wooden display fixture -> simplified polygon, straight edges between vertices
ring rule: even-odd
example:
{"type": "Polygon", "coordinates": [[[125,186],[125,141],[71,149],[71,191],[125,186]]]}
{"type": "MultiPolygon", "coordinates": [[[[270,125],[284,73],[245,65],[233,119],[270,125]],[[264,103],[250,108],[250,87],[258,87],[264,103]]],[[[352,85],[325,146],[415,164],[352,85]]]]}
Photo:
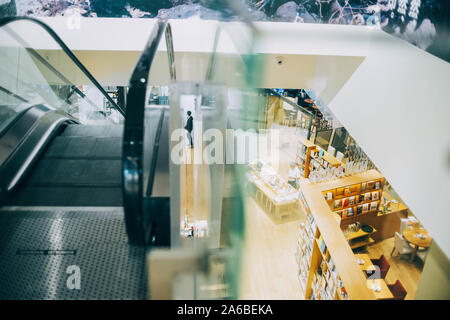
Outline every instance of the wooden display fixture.
{"type": "Polygon", "coordinates": [[[313,143],[306,139],[300,136],[299,140],[299,144],[297,148],[296,162],[300,169],[304,178],[306,178],[309,176],[310,158],[311,150],[315,149],[315,145],[313,143]]]}
{"type": "Polygon", "coordinates": [[[364,174],[359,174],[347,177],[326,183],[329,189],[322,191],[322,195],[327,202],[330,209],[341,218],[341,227],[357,222],[360,217],[367,215],[376,216],[379,210],[385,182],[385,178],[375,170],[371,170],[364,174]]]}
{"type": "Polygon", "coordinates": [[[346,299],[348,296],[338,273],[325,243],[314,221],[313,215],[309,214],[306,223],[300,226],[296,258],[299,269],[298,276],[301,288],[307,299],[316,300],[333,300],[346,299]]]}
{"type": "Polygon", "coordinates": [[[348,241],[351,248],[351,249],[355,249],[365,247],[375,242],[372,238],[371,235],[377,231],[373,227],[373,231],[369,233],[364,231],[361,229],[355,232],[352,232],[346,235],[345,236],[345,237],[348,241]]]}
{"type": "MultiPolygon", "coordinates": [[[[307,181],[300,181],[300,190],[299,201],[309,220],[300,228],[299,245],[297,252],[299,264],[299,278],[302,282],[301,286],[306,299],[333,299],[372,300],[377,298],[367,286],[366,278],[356,261],[353,251],[340,227],[341,220],[331,210],[328,202],[323,195],[330,190],[334,190],[339,193],[338,188],[350,187],[347,193],[344,189],[341,199],[347,196],[361,195],[361,188],[357,186],[360,182],[384,181],[383,176],[376,170],[369,171],[331,181],[313,184],[307,181]],[[329,286],[331,294],[326,293],[329,286]],[[307,250],[304,244],[309,244],[307,250]],[[326,272],[330,270],[330,275],[326,272]]],[[[364,246],[373,242],[372,234],[357,234],[350,235],[350,240],[355,242],[355,246],[364,246]],[[364,240],[357,245],[355,240],[360,238],[364,240]]],[[[382,190],[382,186],[376,189],[382,190]]]]}
{"type": "Polygon", "coordinates": [[[251,181],[256,188],[256,197],[269,214],[273,214],[279,219],[292,213],[293,208],[296,206],[298,198],[298,191],[289,185],[285,180],[278,176],[274,176],[278,182],[278,189],[276,189],[269,184],[256,170],[251,170],[248,175],[249,181],[251,181]],[[283,193],[279,191],[283,189],[283,193]]]}
{"type": "Polygon", "coordinates": [[[343,166],[343,163],[333,156],[310,141],[303,137],[299,137],[299,145],[297,149],[296,163],[299,166],[304,178],[307,178],[314,167],[318,168],[321,167],[323,168],[343,166]],[[318,154],[321,153],[321,155],[318,154]]]}

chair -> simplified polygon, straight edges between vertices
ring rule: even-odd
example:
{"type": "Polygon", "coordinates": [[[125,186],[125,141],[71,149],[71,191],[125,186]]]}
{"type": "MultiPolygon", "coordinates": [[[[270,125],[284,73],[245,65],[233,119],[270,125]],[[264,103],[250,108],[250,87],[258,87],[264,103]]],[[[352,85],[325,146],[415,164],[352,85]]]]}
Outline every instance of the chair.
{"type": "Polygon", "coordinates": [[[394,253],[394,252],[398,252],[400,255],[412,253],[413,250],[408,243],[402,236],[402,235],[397,232],[395,232],[394,247],[391,253],[391,257],[394,253]]]}
{"type": "Polygon", "coordinates": [[[389,284],[387,285],[389,289],[392,293],[394,297],[394,298],[388,300],[404,300],[407,294],[407,292],[399,280],[398,280],[393,284],[389,284]]]}
{"type": "Polygon", "coordinates": [[[375,272],[372,270],[368,270],[367,272],[368,276],[372,276],[371,278],[375,279],[376,278],[383,279],[385,278],[390,267],[390,265],[388,261],[384,255],[381,255],[379,259],[371,259],[372,263],[375,267],[376,268],[375,272]],[[376,271],[380,270],[377,273],[376,271]]]}
{"type": "Polygon", "coordinates": [[[400,219],[400,234],[403,234],[403,231],[407,228],[410,221],[408,218],[404,218],[400,219]]]}

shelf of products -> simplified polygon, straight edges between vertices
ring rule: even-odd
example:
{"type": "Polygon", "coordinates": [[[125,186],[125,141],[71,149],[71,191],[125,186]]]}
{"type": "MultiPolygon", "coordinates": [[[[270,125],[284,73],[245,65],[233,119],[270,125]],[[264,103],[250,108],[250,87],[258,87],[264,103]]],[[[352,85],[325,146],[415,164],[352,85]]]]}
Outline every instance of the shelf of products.
{"type": "Polygon", "coordinates": [[[322,193],[331,210],[340,217],[344,221],[355,218],[357,219],[361,215],[373,213],[378,213],[382,196],[385,179],[380,177],[381,178],[356,183],[344,186],[336,186],[335,188],[323,191],[322,193]]]}
{"type": "Polygon", "coordinates": [[[343,163],[333,156],[310,141],[302,137],[300,137],[297,148],[296,162],[303,177],[308,178],[312,174],[322,176],[319,180],[324,180],[326,177],[335,178],[345,175],[345,167],[343,163]]]}
{"type": "Polygon", "coordinates": [[[301,174],[304,178],[307,178],[309,174],[310,170],[310,154],[311,150],[315,148],[315,145],[313,144],[309,141],[303,138],[300,138],[297,148],[296,162],[301,174]]]}
{"type": "MultiPolygon", "coordinates": [[[[370,234],[348,234],[348,240],[341,228],[342,219],[332,212],[335,199],[341,201],[341,210],[366,204],[370,207],[370,203],[381,197],[384,182],[384,178],[377,170],[370,170],[366,172],[340,178],[336,180],[317,183],[312,183],[306,180],[300,181],[299,203],[307,215],[308,221],[300,228],[299,245],[297,252],[300,285],[307,299],[356,299],[371,300],[377,297],[367,288],[366,279],[355,259],[352,248],[367,245],[373,242],[372,234],[378,234],[378,230],[371,230],[370,234]],[[305,244],[311,242],[306,242],[305,237],[309,238],[312,242],[312,251],[310,256],[305,244]],[[314,220],[315,230],[310,230],[310,222],[314,220]],[[370,199],[364,200],[364,195],[370,191],[370,199]],[[363,195],[361,202],[359,205],[359,195],[363,195]],[[373,196],[374,191],[379,194],[373,196]],[[356,197],[350,201],[349,197],[356,197]]],[[[360,213],[361,217],[367,217],[371,215],[360,213]]]]}
{"type": "Polygon", "coordinates": [[[274,212],[277,217],[288,214],[297,202],[298,198],[298,191],[285,181],[272,167],[261,161],[255,161],[250,166],[253,170],[248,173],[247,176],[248,181],[255,185],[257,189],[257,198],[261,198],[261,202],[265,205],[269,213],[274,212]]]}
{"type": "Polygon", "coordinates": [[[298,267],[298,279],[303,292],[308,299],[315,300],[330,300],[347,299],[348,295],[340,278],[323,238],[320,234],[312,214],[308,214],[306,222],[301,224],[299,230],[298,244],[296,254],[296,259],[298,267]]]}

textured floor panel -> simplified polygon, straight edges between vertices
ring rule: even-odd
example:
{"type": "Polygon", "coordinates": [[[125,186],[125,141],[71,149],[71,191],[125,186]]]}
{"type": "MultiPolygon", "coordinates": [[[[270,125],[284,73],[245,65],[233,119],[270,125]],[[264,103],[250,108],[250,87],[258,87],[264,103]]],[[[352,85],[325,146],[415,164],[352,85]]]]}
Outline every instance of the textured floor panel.
{"type": "Polygon", "coordinates": [[[75,187],[67,186],[63,187],[59,186],[51,187],[28,187],[22,189],[10,202],[11,205],[24,206],[34,205],[35,206],[122,206],[122,187],[110,188],[103,188],[99,187],[95,188],[81,187],[75,187]]]}
{"type": "Polygon", "coordinates": [[[127,242],[122,212],[117,210],[109,212],[45,212],[40,211],[22,212],[0,212],[0,299],[145,299],[147,283],[145,267],[145,248],[131,247],[127,242]],[[71,265],[79,266],[81,274],[81,290],[69,290],[66,284],[68,278],[67,269],[71,265]]]}

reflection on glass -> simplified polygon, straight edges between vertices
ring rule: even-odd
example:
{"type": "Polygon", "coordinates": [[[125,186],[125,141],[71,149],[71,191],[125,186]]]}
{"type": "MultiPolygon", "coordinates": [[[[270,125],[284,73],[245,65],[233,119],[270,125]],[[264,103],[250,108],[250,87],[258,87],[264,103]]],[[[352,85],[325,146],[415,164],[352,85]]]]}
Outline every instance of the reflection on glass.
{"type": "Polygon", "coordinates": [[[71,115],[82,123],[104,124],[121,121],[122,117],[116,109],[106,109],[104,105],[104,95],[69,57],[58,44],[40,25],[28,20],[19,20],[0,27],[0,99],[2,123],[24,110],[25,106],[30,106],[38,104],[45,104],[52,108],[58,109],[71,115]]]}

